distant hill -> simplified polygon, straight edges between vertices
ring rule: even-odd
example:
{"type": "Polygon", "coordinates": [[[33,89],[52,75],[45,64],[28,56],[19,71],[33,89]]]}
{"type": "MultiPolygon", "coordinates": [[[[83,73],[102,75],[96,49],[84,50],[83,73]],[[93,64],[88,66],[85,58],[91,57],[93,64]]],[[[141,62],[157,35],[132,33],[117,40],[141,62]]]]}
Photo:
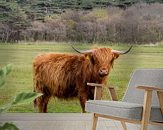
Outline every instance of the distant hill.
{"type": "MultiPolygon", "coordinates": [[[[152,3],[156,2],[163,3],[163,0],[3,0],[5,1],[0,1],[0,10],[4,10],[2,11],[6,13],[4,14],[10,13],[11,10],[12,12],[12,8],[18,8],[26,14],[29,19],[34,20],[43,20],[45,16],[54,14],[55,13],[60,13],[65,12],[66,9],[73,9],[82,10],[80,9],[86,10],[90,10],[94,8],[95,7],[103,7],[114,6],[118,7],[125,8],[133,4],[140,2],[152,3]]],[[[5,17],[3,14],[2,18],[5,17]]]]}
{"type": "MultiPolygon", "coordinates": [[[[28,18],[33,20],[34,19],[43,20],[46,15],[50,15],[56,13],[60,13],[65,12],[66,9],[80,9],[89,10],[94,8],[95,7],[103,7],[114,6],[124,8],[131,5],[141,1],[141,2],[143,1],[147,3],[152,3],[156,2],[163,3],[163,0],[14,0],[3,0],[5,1],[1,2],[0,3],[1,8],[5,7],[8,4],[3,4],[9,2],[14,5],[15,5],[16,2],[18,7],[19,6],[25,13],[28,17],[28,18]],[[2,3],[2,7],[1,5],[2,3]]],[[[6,11],[8,11],[7,9],[6,11]]]]}

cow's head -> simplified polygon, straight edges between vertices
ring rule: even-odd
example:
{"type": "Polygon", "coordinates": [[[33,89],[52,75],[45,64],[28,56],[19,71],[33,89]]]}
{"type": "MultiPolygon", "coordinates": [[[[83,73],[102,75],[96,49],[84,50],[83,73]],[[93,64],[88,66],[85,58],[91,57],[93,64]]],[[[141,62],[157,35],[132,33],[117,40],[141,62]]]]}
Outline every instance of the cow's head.
{"type": "Polygon", "coordinates": [[[81,54],[84,54],[86,59],[88,59],[93,65],[97,75],[102,78],[107,76],[109,74],[110,70],[113,66],[113,64],[114,60],[118,58],[120,54],[121,55],[128,53],[131,50],[132,46],[126,51],[120,51],[114,50],[110,48],[98,48],[90,50],[82,51],[77,50],[77,49],[72,46],[72,48],[76,51],[81,54]]]}

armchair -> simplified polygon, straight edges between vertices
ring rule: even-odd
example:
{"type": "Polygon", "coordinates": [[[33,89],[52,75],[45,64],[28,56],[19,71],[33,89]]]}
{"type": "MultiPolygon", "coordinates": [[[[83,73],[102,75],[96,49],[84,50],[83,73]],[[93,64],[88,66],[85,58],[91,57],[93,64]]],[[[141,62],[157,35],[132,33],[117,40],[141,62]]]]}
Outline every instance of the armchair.
{"type": "Polygon", "coordinates": [[[125,123],[128,123],[141,124],[141,130],[147,130],[148,126],[148,124],[157,125],[159,125],[163,130],[163,69],[138,69],[133,72],[133,73],[129,82],[127,90],[122,101],[117,101],[116,95],[115,91],[113,87],[109,87],[109,90],[113,101],[109,101],[101,100],[100,99],[102,88],[105,85],[101,84],[88,83],[89,86],[95,86],[95,100],[91,100],[87,101],[86,106],[86,111],[93,113],[92,130],[96,130],[97,120],[98,122],[98,117],[108,118],[111,119],[120,121],[122,125],[124,130],[127,130],[127,127],[125,123]]]}

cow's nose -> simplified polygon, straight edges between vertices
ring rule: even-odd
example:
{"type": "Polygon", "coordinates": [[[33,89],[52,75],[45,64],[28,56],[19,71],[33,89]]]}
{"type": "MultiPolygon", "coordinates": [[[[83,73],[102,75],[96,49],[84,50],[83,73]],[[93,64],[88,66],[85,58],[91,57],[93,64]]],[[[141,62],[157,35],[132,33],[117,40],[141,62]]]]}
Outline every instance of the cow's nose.
{"type": "Polygon", "coordinates": [[[108,75],[108,70],[106,69],[100,69],[99,72],[98,72],[100,77],[103,77],[108,75]]]}

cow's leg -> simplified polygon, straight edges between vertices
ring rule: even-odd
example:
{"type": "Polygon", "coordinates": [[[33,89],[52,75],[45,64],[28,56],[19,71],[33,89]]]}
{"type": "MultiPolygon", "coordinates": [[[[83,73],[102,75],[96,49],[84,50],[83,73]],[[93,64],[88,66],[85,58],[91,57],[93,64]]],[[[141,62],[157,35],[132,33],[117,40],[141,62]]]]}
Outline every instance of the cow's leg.
{"type": "Polygon", "coordinates": [[[51,96],[51,94],[47,86],[44,86],[43,89],[42,104],[43,103],[41,107],[43,107],[39,109],[43,109],[42,110],[43,113],[47,113],[47,107],[49,100],[51,96]]]}
{"type": "Polygon", "coordinates": [[[39,110],[39,112],[44,113],[48,112],[47,111],[47,107],[49,100],[51,96],[50,91],[49,93],[48,87],[47,87],[40,82],[38,81],[36,81],[36,85],[34,91],[38,93],[42,93],[43,95],[37,98],[36,98],[34,102],[35,106],[38,106],[39,110]]]}
{"type": "Polygon", "coordinates": [[[36,100],[38,108],[40,113],[43,113],[43,96],[39,97],[36,99],[36,100]]]}
{"type": "MultiPolygon", "coordinates": [[[[47,113],[47,107],[50,97],[51,96],[44,95],[40,97],[39,97],[36,99],[37,105],[39,109],[39,112],[42,113],[47,113]]],[[[43,92],[43,94],[44,94],[44,93],[43,92]]]]}
{"type": "Polygon", "coordinates": [[[85,104],[87,100],[85,99],[87,98],[81,97],[80,98],[80,103],[82,110],[83,113],[86,113],[85,108],[85,104]]]}
{"type": "Polygon", "coordinates": [[[43,103],[42,110],[43,113],[47,113],[47,107],[50,97],[51,96],[47,96],[45,95],[43,99],[43,103]]]}
{"type": "MultiPolygon", "coordinates": [[[[34,100],[34,105],[36,108],[36,105],[39,109],[39,112],[43,112],[43,96],[41,96],[37,98],[34,100]]],[[[40,81],[36,80],[34,80],[34,92],[39,93],[43,93],[43,85],[40,81]]]]}

